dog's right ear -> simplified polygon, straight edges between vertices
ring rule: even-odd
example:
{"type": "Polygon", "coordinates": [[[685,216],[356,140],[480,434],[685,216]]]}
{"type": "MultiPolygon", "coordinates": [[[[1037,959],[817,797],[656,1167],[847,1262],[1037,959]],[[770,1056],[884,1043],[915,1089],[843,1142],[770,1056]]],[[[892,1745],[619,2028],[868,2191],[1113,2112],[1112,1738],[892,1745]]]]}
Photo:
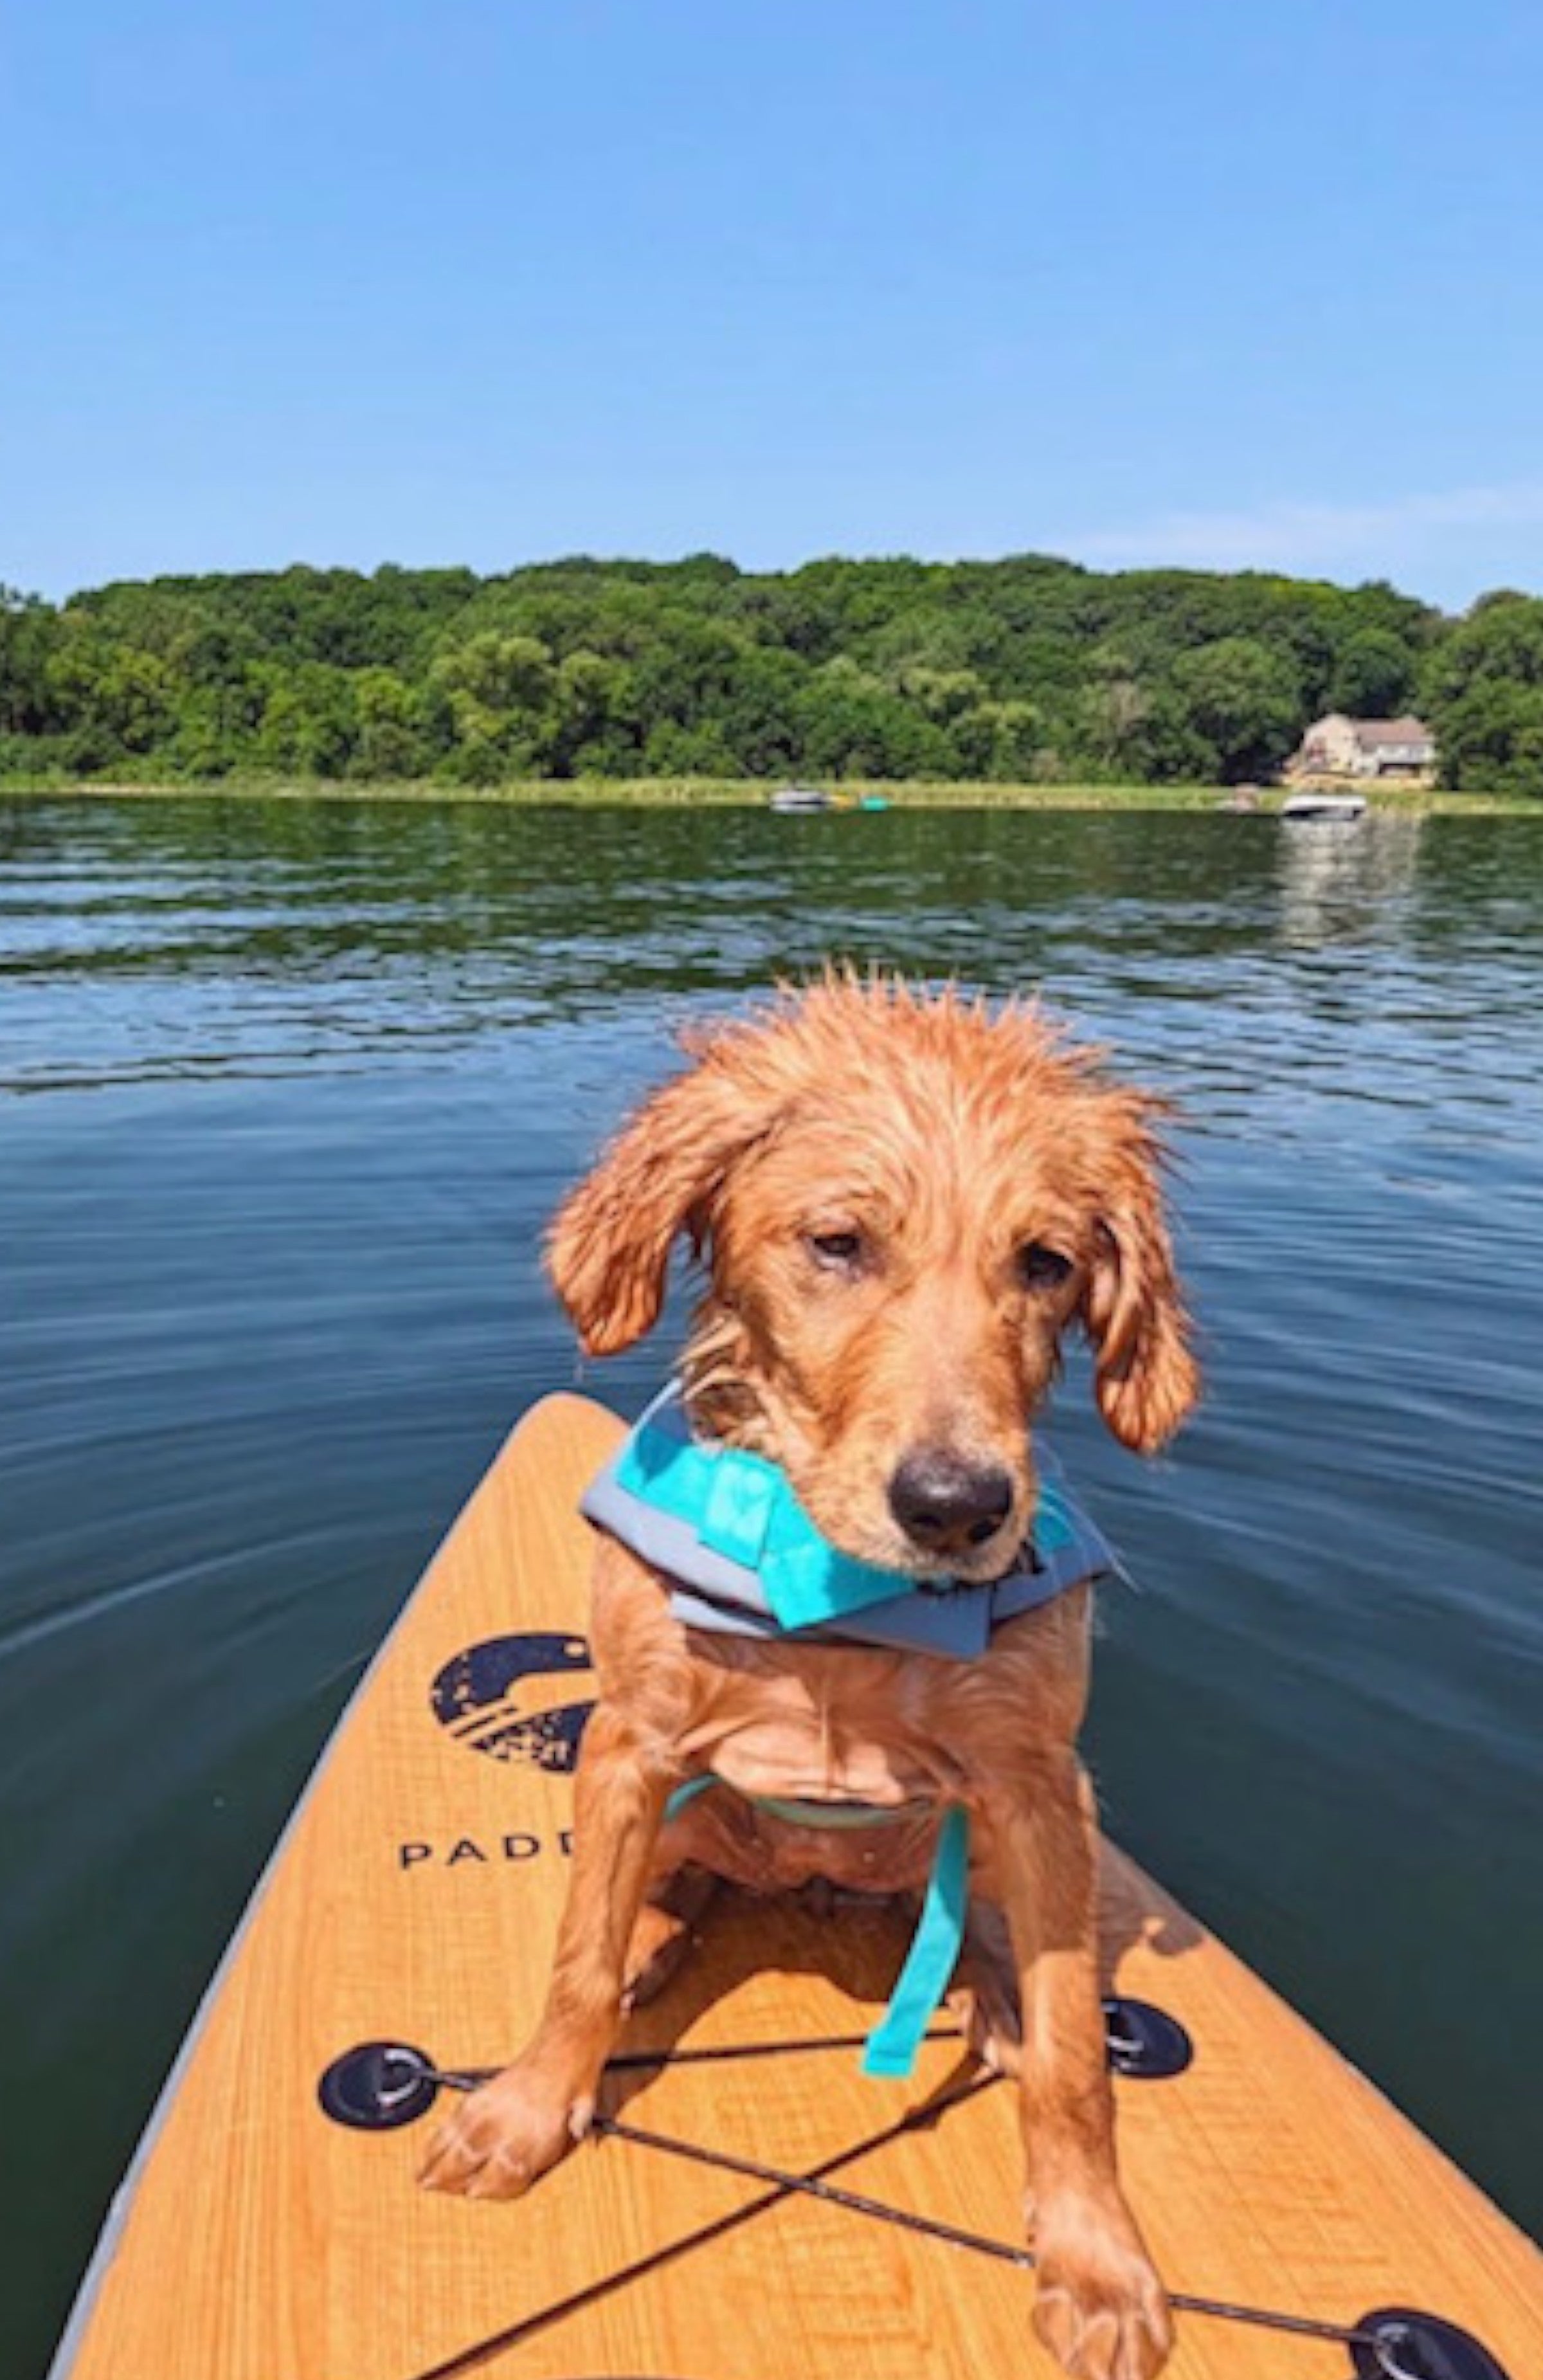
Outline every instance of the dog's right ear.
{"type": "Polygon", "coordinates": [[[588,1354],[603,1355],[622,1351],[650,1330],[662,1305],[669,1254],[678,1234],[688,1230],[699,1242],[706,1231],[711,1201],[736,1158],[768,1128],[767,1110],[739,1082],[724,1042],[706,1046],[696,1066],[650,1097],[559,1209],[546,1245],[549,1274],[588,1354]]]}

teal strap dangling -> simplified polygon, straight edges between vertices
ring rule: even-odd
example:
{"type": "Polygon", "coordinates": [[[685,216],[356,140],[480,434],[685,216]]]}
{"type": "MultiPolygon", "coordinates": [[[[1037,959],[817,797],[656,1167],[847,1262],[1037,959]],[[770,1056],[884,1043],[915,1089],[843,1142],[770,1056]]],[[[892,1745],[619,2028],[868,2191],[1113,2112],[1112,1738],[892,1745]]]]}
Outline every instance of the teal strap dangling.
{"type": "MultiPolygon", "coordinates": [[[[913,2072],[917,2049],[947,1987],[962,1949],[967,1905],[969,1841],[967,1811],[952,1804],[943,1815],[919,1923],[885,2014],[869,2037],[861,2061],[861,2072],[871,2077],[908,2077],[913,2072]]],[[[673,1791],[664,1806],[666,1822],[720,1779],[710,1771],[686,1781],[673,1791]]],[[[809,1805],[778,1804],[773,1797],[750,1796],[751,1801],[789,1820],[808,1811],[809,1805]]]]}
{"type": "Polygon", "coordinates": [[[869,2076],[906,2077],[913,2072],[917,2051],[948,1985],[962,1949],[967,1903],[968,1853],[968,1815],[963,1807],[954,1804],[944,1814],[919,1924],[885,2014],[868,2040],[860,2068],[869,2076]]]}

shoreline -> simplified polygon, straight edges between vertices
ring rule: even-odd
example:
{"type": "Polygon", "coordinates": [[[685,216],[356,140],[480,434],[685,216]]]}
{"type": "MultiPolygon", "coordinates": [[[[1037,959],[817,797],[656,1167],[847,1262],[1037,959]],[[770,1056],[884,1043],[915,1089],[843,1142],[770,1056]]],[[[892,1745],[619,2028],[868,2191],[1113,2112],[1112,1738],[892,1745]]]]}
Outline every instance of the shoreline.
{"type": "MultiPolygon", "coordinates": [[[[354,781],[322,779],[230,778],[152,783],[25,780],[0,783],[0,800],[166,799],[478,805],[536,808],[701,808],[766,809],[774,781],[685,778],[519,780],[485,786],[456,785],[433,780],[354,781]]],[[[1292,787],[1262,788],[1255,808],[1233,809],[1235,787],[1174,784],[1017,784],[978,781],[832,782],[833,809],[811,815],[861,814],[862,797],[878,797],[893,810],[1017,810],[1056,812],[1183,812],[1230,816],[1240,822],[1275,817],[1292,787]]],[[[1543,800],[1506,795],[1445,791],[1431,787],[1356,783],[1371,812],[1392,815],[1543,816],[1543,800]]]]}

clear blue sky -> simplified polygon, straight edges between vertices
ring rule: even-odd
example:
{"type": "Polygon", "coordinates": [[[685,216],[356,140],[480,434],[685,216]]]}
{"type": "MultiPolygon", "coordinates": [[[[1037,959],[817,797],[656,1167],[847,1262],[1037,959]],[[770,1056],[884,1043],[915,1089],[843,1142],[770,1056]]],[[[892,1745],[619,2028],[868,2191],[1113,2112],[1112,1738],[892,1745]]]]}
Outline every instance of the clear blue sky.
{"type": "Polygon", "coordinates": [[[985,554],[1039,548],[1101,564],[1165,561],[1387,577],[1454,607],[1495,583],[1543,587],[1543,12],[1535,0],[1288,0],[1262,8],[1160,0],[13,0],[0,21],[0,579],[56,594],[111,577],[215,567],[467,562],[483,570],[575,551],[667,557],[707,547],[763,567],[832,552],[985,554]]]}

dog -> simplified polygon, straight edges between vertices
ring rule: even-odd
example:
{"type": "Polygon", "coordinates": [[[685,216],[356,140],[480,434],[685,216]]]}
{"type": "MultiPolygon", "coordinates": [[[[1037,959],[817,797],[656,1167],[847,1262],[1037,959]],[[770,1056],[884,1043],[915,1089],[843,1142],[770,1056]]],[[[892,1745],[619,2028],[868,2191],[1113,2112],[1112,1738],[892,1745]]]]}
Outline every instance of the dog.
{"type": "MultiPolygon", "coordinates": [[[[1196,1403],[1199,1378],[1164,1209],[1162,1100],[1106,1077],[1098,1053],[1075,1047],[1034,1007],[834,971],[740,1020],[688,1037],[689,1068],[649,1098],[557,1214],[548,1246],[549,1272],[589,1354],[626,1350],[658,1319],[674,1245],[686,1235],[707,1271],[681,1368],[685,1403],[699,1439],[774,1463],[820,1535],[844,1558],[910,1580],[972,1588],[1002,1578],[1028,1538],[1039,1495],[1032,1427],[1074,1330],[1091,1342],[1097,1406],[1117,1439],[1143,1454],[1160,1449],[1196,1403]]],[[[604,1535],[598,1538],[591,1635],[600,1692],[578,1765],[571,1882],[544,2012],[525,2052],[462,2104],[431,2143],[421,2180],[472,2197],[516,2196],[585,2132],[624,2011],[668,1973],[717,1877],[767,1892],[824,1880],[841,1889],[913,1891],[927,1880],[945,1804],[968,1811],[976,2046],[1017,2079],[1038,2273],[1035,2328],[1079,2380],[1151,2380],[1172,2344],[1167,2301],[1117,2177],[1096,1942],[1097,1814],[1075,1747],[1087,1695],[1091,1596],[1086,1581],[996,1627],[979,1658],[960,1661],[860,1643],[703,1633],[679,1618],[662,1572],[604,1535]],[[885,1826],[820,1826],[819,1805],[846,1803],[891,1814],[885,1826]],[[720,1786],[665,1814],[676,1788],[709,1772],[720,1786]],[[797,1823],[767,1812],[766,1795],[797,1802],[797,1823]]]]}

